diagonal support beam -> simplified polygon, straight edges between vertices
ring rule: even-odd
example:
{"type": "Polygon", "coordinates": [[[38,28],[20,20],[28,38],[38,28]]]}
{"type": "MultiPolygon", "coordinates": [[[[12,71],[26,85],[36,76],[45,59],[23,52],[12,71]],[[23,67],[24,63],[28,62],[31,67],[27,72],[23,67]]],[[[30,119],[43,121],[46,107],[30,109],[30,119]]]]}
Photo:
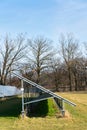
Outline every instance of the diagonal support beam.
{"type": "Polygon", "coordinates": [[[20,79],[21,79],[26,82],[39,89],[43,91],[44,92],[49,94],[55,98],[57,98],[61,100],[63,100],[63,102],[65,102],[73,106],[76,106],[76,104],[72,102],[67,99],[63,98],[63,97],[56,94],[49,90],[48,90],[40,85],[39,85],[35,83],[30,80],[29,80],[26,78],[20,75],[13,72],[12,72],[14,75],[20,79]]]}

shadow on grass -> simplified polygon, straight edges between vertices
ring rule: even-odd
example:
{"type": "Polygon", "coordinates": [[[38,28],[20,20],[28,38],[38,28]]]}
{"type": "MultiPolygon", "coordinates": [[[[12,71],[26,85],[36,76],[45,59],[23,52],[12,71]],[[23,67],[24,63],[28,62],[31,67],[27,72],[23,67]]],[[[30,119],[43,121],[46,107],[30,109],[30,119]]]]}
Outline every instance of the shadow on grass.
{"type": "Polygon", "coordinates": [[[45,101],[36,102],[38,103],[31,104],[28,106],[29,110],[28,116],[31,117],[46,117],[48,114],[48,100],[43,100],[45,101]]]}
{"type": "MultiPolygon", "coordinates": [[[[21,98],[15,97],[17,98],[11,98],[3,100],[1,101],[0,99],[0,117],[16,117],[20,116],[21,112],[21,106],[22,106],[21,102],[21,98]]],[[[27,110],[28,108],[27,112],[28,111],[27,115],[30,117],[43,117],[47,116],[48,112],[48,100],[43,100],[45,101],[40,101],[42,102],[35,103],[28,105],[27,110]]]]}
{"type": "Polygon", "coordinates": [[[21,98],[16,97],[14,98],[13,98],[9,99],[11,98],[3,100],[1,101],[0,99],[0,117],[18,117],[20,115],[21,111],[21,98]]]}

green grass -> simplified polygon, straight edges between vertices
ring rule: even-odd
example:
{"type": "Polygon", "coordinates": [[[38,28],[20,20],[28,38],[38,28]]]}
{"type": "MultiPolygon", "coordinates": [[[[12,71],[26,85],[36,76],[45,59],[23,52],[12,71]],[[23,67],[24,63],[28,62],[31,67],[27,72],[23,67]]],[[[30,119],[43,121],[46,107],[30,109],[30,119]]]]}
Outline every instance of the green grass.
{"type": "Polygon", "coordinates": [[[45,100],[37,103],[31,104],[32,108],[31,106],[32,111],[30,113],[30,117],[41,117],[52,116],[56,115],[57,112],[58,114],[58,109],[56,105],[55,104],[53,99],[48,99],[50,100],[45,100]]]}
{"type": "Polygon", "coordinates": [[[73,123],[72,121],[72,125],[69,126],[72,126],[72,130],[75,129],[73,130],[78,130],[85,129],[86,130],[87,128],[87,92],[75,92],[73,93],[62,93],[61,96],[65,96],[64,97],[69,99],[70,100],[71,100],[77,104],[77,106],[75,107],[73,107],[67,104],[65,104],[65,108],[68,110],[71,115],[73,123]]]}
{"type": "Polygon", "coordinates": [[[64,97],[76,103],[78,105],[75,107],[73,107],[67,104],[65,104],[65,108],[66,108],[68,112],[66,112],[66,117],[64,118],[60,118],[57,116],[54,115],[59,114],[57,111],[56,107],[54,103],[51,99],[42,103],[39,104],[40,107],[38,107],[39,115],[37,117],[31,116],[33,117],[26,117],[23,119],[18,115],[20,115],[21,107],[21,99],[19,98],[8,100],[1,102],[0,103],[0,130],[38,130],[36,129],[43,130],[84,130],[82,129],[86,130],[87,128],[87,92],[84,93],[76,92],[72,93],[57,93],[64,97]],[[45,116],[39,116],[42,114],[43,110],[46,112],[45,116]],[[43,105],[44,103],[47,104],[47,107],[43,105]],[[42,108],[44,109],[41,109],[42,108]]]}

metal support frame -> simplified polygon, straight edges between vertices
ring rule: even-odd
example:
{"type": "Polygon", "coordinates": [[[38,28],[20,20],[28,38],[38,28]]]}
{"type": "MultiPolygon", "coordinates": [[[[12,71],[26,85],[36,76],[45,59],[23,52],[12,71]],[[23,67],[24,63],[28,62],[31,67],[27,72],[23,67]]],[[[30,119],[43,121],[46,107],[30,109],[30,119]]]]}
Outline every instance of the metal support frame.
{"type": "Polygon", "coordinates": [[[76,106],[76,104],[72,102],[65,98],[63,98],[63,97],[56,94],[49,90],[45,88],[40,85],[37,84],[30,80],[29,80],[26,78],[22,76],[15,73],[12,74],[16,75],[16,78],[17,76],[20,80],[21,79],[26,82],[39,89],[42,90],[42,91],[47,93],[51,95],[56,98],[60,99],[69,104],[73,106],[76,106]]]}
{"type": "Polygon", "coordinates": [[[56,104],[60,110],[63,117],[65,116],[65,112],[64,105],[64,101],[57,98],[54,98],[54,100],[56,104]]]}
{"type": "Polygon", "coordinates": [[[22,116],[24,119],[24,89],[23,84],[23,80],[21,78],[21,86],[22,98],[22,116]]]}
{"type": "Polygon", "coordinates": [[[25,104],[24,99],[24,92],[23,81],[27,82],[28,83],[34,87],[35,87],[41,91],[45,93],[46,93],[52,97],[48,97],[50,98],[54,98],[54,99],[62,114],[62,116],[65,116],[64,103],[64,102],[69,104],[73,106],[76,106],[76,104],[72,102],[67,99],[63,98],[63,97],[56,94],[49,90],[48,90],[40,85],[39,85],[35,83],[30,80],[29,80],[26,78],[22,76],[15,73],[13,73],[14,75],[20,79],[21,79],[21,83],[22,97],[22,117],[24,117],[24,105],[26,105],[36,102],[41,101],[47,99],[45,96],[45,98],[37,99],[33,101],[27,101],[25,104]]]}
{"type": "Polygon", "coordinates": [[[64,105],[64,101],[62,99],[62,108],[61,112],[63,117],[65,116],[65,110],[64,105]]]}
{"type": "Polygon", "coordinates": [[[46,100],[50,98],[54,98],[52,97],[47,97],[49,98],[44,98],[32,100],[28,102],[24,103],[24,105],[30,104],[42,101],[46,100]]]}

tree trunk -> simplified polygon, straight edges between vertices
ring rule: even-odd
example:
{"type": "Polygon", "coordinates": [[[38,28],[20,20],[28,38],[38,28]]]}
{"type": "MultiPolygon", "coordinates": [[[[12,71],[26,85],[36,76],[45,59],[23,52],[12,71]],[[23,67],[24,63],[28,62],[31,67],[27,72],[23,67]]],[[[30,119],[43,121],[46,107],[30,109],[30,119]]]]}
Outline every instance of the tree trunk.
{"type": "Polygon", "coordinates": [[[38,67],[37,72],[37,78],[36,83],[39,84],[40,82],[40,69],[38,67]]]}
{"type": "Polygon", "coordinates": [[[5,79],[4,75],[1,75],[1,85],[5,85],[5,79]]]}
{"type": "Polygon", "coordinates": [[[76,74],[74,74],[75,80],[75,91],[77,91],[78,84],[77,83],[77,78],[76,74]]]}
{"type": "Polygon", "coordinates": [[[58,81],[59,80],[55,79],[55,83],[56,91],[59,92],[59,88],[58,81]]]}
{"type": "Polygon", "coordinates": [[[85,74],[85,88],[87,85],[87,78],[85,74]]]}
{"type": "Polygon", "coordinates": [[[71,70],[72,69],[68,68],[68,72],[69,80],[70,91],[72,91],[72,87],[71,76],[71,70]]]}

